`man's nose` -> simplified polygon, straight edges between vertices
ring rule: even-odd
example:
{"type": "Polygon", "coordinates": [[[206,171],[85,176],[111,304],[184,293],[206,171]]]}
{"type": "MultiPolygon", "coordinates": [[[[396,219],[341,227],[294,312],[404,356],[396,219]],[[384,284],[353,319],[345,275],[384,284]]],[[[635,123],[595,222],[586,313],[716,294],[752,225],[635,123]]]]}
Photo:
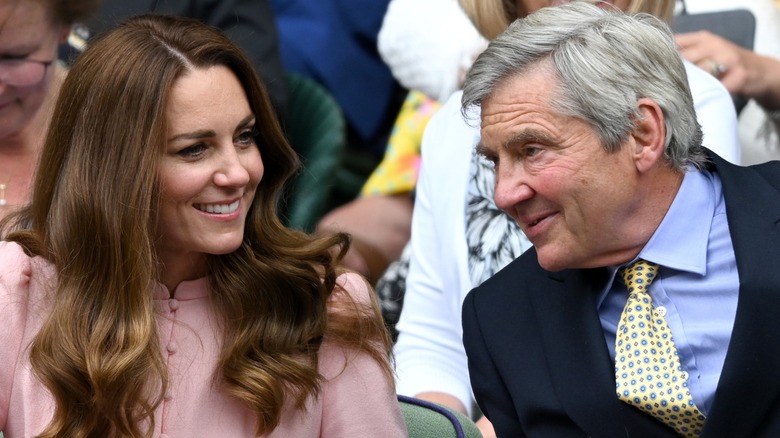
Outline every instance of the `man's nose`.
{"type": "Polygon", "coordinates": [[[529,185],[529,181],[524,171],[517,166],[506,170],[502,168],[496,171],[496,177],[494,199],[497,207],[507,212],[511,211],[517,205],[531,198],[534,192],[529,185]]]}

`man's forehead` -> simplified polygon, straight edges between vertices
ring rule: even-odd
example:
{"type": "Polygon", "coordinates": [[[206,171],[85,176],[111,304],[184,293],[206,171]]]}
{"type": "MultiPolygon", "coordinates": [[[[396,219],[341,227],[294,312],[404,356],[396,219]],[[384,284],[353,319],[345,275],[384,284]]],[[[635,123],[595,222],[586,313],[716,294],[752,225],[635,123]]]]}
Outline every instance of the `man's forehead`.
{"type": "Polygon", "coordinates": [[[482,100],[481,107],[483,117],[492,115],[496,110],[500,110],[507,105],[528,104],[542,104],[547,105],[550,101],[552,96],[557,93],[559,83],[555,75],[551,76],[548,69],[536,67],[507,77],[496,84],[492,91],[482,100]]]}

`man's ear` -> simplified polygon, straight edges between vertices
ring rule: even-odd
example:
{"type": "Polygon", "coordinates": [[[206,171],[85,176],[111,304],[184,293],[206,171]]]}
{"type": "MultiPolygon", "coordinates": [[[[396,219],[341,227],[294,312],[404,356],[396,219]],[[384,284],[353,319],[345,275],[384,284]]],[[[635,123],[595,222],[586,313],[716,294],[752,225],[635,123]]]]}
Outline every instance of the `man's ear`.
{"type": "Polygon", "coordinates": [[[654,167],[658,162],[662,161],[665,147],[666,136],[664,115],[662,110],[658,104],[653,100],[648,98],[643,98],[637,101],[639,116],[635,121],[635,127],[631,134],[634,140],[634,160],[638,170],[643,173],[654,167]]]}

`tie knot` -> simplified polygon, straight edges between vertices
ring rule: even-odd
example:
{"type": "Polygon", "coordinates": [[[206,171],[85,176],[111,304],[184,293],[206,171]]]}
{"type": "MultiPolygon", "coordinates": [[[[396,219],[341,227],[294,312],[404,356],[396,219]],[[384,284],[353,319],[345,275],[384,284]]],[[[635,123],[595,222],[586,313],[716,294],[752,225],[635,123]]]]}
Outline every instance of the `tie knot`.
{"type": "Polygon", "coordinates": [[[628,293],[641,292],[645,292],[654,279],[658,270],[659,266],[655,264],[642,259],[639,259],[627,267],[620,268],[620,273],[628,289],[628,293]]]}

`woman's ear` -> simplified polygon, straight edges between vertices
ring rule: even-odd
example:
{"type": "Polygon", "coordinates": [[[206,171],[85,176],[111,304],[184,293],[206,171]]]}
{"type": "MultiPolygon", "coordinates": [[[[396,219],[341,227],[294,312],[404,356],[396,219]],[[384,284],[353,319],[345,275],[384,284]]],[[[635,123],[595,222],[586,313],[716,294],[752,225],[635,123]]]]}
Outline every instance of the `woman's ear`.
{"type": "Polygon", "coordinates": [[[634,139],[634,160],[638,170],[644,172],[654,167],[659,161],[663,160],[664,151],[666,142],[666,135],[664,114],[660,107],[654,100],[647,98],[643,98],[638,101],[638,108],[639,116],[635,121],[635,127],[631,134],[634,139]]]}

